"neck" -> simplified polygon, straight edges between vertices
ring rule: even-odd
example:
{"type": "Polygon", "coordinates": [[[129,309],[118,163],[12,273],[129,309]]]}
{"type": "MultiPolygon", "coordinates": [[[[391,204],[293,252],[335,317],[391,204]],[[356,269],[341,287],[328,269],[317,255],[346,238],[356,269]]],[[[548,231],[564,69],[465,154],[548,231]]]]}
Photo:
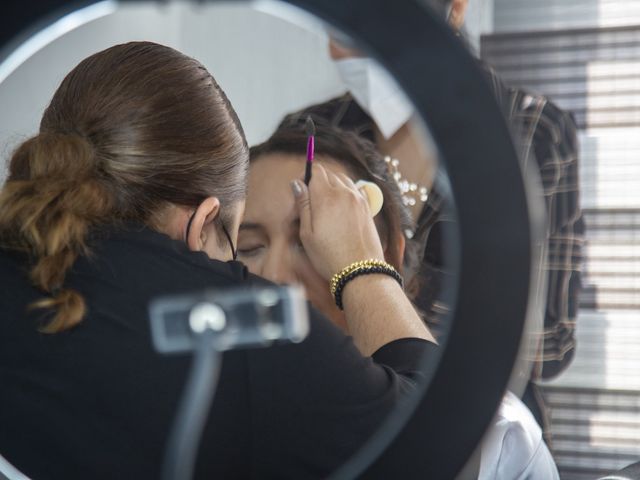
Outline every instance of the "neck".
{"type": "Polygon", "coordinates": [[[186,234],[186,226],[188,222],[190,211],[186,208],[171,204],[152,216],[149,223],[150,227],[157,231],[166,235],[175,240],[184,241],[186,234]]]}

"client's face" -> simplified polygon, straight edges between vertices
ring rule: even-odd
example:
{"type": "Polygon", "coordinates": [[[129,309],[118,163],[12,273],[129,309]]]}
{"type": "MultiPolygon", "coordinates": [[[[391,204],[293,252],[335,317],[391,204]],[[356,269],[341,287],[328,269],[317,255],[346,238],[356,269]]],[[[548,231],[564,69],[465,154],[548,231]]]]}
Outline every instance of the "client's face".
{"type": "MultiPolygon", "coordinates": [[[[260,157],[250,166],[248,194],[244,218],[240,226],[238,240],[238,259],[246,265],[251,272],[277,283],[300,283],[305,287],[308,298],[313,305],[340,327],[345,328],[344,316],[341,311],[336,307],[330,294],[328,284],[315,270],[306,255],[299,238],[299,217],[295,206],[290,184],[293,179],[302,179],[304,172],[305,156],[281,154],[271,154],[260,157]]],[[[317,157],[324,167],[334,172],[350,175],[348,171],[337,162],[323,157],[317,157]]]]}

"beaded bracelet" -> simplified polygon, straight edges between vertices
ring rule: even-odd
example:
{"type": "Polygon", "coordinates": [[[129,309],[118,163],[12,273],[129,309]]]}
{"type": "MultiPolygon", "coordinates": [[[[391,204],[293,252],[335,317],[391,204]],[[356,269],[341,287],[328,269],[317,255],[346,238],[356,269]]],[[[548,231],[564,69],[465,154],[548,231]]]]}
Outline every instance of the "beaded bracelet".
{"type": "Polygon", "coordinates": [[[373,259],[364,261],[356,262],[348,266],[340,272],[332,277],[330,284],[330,291],[334,299],[336,304],[341,310],[343,309],[342,296],[343,289],[348,282],[360,275],[377,274],[385,274],[394,278],[403,287],[403,281],[402,277],[393,266],[383,261],[373,259]]]}
{"type": "Polygon", "coordinates": [[[330,282],[330,291],[332,296],[334,296],[338,284],[340,283],[341,279],[356,269],[364,267],[379,266],[384,266],[392,268],[389,264],[384,261],[376,259],[367,260],[355,262],[349,265],[333,276],[330,282]]]}

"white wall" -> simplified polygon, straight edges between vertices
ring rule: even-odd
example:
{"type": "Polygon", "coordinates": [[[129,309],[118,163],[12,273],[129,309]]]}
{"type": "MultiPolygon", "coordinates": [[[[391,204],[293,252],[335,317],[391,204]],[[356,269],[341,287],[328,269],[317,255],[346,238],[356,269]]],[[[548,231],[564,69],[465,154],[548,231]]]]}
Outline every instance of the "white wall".
{"type": "Polygon", "coordinates": [[[494,0],[469,0],[468,9],[464,26],[468,40],[475,49],[476,52],[479,52],[480,40],[481,35],[492,33],[494,28],[494,0]]]}
{"type": "MultiPolygon", "coordinates": [[[[199,5],[178,3],[163,5],[129,3],[118,8],[114,13],[73,30],[48,45],[26,61],[0,85],[0,183],[4,177],[6,162],[15,146],[36,132],[43,111],[64,75],[86,56],[115,44],[135,40],[150,40],[174,47],[200,60],[213,74],[226,92],[235,108],[244,127],[250,144],[264,140],[273,130],[283,115],[291,111],[342,93],[344,89],[327,52],[325,32],[317,20],[312,20],[288,6],[259,4],[258,9],[244,3],[199,5]]],[[[493,0],[470,0],[469,11],[466,25],[472,44],[477,45],[480,34],[492,30],[493,0]]]]}
{"type": "Polygon", "coordinates": [[[174,47],[200,60],[213,74],[226,92],[239,115],[250,143],[260,142],[270,134],[284,114],[312,103],[330,98],[344,91],[334,66],[328,56],[324,31],[313,24],[311,31],[270,14],[252,8],[244,4],[173,5],[126,4],[114,13],[73,30],[44,48],[24,63],[0,85],[0,155],[2,159],[1,180],[5,171],[4,164],[17,144],[37,132],[41,115],[64,75],[86,56],[115,44],[135,40],[150,40],[174,47]]]}

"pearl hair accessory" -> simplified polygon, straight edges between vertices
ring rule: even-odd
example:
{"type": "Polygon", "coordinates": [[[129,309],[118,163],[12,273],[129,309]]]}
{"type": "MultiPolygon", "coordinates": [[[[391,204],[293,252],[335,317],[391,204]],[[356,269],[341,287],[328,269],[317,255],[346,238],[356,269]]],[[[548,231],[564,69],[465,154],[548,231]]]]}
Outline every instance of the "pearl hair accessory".
{"type": "Polygon", "coordinates": [[[389,170],[401,193],[404,205],[407,206],[412,207],[416,205],[418,201],[423,203],[427,201],[428,197],[428,191],[427,187],[410,182],[402,177],[402,175],[399,170],[400,161],[387,155],[385,161],[389,170]]]}

